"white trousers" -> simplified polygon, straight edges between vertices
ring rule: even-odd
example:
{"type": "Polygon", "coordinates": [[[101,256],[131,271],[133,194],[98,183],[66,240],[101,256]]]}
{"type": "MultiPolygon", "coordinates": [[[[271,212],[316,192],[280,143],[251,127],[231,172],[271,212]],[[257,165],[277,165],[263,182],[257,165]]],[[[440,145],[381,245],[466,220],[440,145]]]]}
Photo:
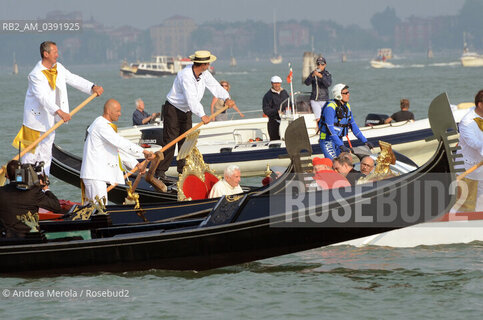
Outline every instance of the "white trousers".
{"type": "Polygon", "coordinates": [[[85,188],[85,192],[87,199],[94,201],[95,201],[95,197],[98,196],[101,200],[104,196],[106,200],[106,204],[108,203],[107,184],[105,181],[89,179],[82,179],[84,183],[85,188]]]}
{"type": "Polygon", "coordinates": [[[321,113],[322,109],[326,102],[327,101],[320,101],[310,100],[311,107],[316,119],[320,119],[321,115],[321,113]]]}
{"type": "Polygon", "coordinates": [[[55,136],[55,132],[52,132],[36,146],[35,153],[27,152],[21,159],[21,164],[28,163],[33,164],[43,161],[45,173],[48,177],[50,174],[50,170],[52,158],[52,147],[54,142],[55,136]]]}

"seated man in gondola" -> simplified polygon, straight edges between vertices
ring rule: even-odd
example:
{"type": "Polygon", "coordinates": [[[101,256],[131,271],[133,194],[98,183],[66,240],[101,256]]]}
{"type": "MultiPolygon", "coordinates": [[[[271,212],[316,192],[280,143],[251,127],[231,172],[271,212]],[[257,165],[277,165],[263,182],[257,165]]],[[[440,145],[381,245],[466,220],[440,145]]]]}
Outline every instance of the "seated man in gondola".
{"type": "Polygon", "coordinates": [[[212,188],[209,195],[209,198],[213,198],[220,197],[226,195],[230,195],[242,193],[243,191],[239,183],[241,179],[241,172],[239,167],[235,165],[229,165],[224,171],[224,178],[216,183],[212,188]]]}
{"type": "Polygon", "coordinates": [[[339,173],[334,171],[332,167],[334,162],[328,158],[324,158],[316,157],[312,160],[313,166],[314,177],[313,175],[314,182],[309,186],[309,190],[313,188],[317,190],[322,190],[350,186],[349,182],[344,176],[339,173]]]}
{"type": "Polygon", "coordinates": [[[40,207],[53,212],[61,212],[61,207],[57,198],[49,189],[48,185],[44,184],[42,179],[40,179],[40,184],[21,188],[16,178],[16,171],[20,169],[20,162],[16,160],[12,160],[7,164],[6,175],[9,180],[8,184],[0,188],[0,227],[1,233],[0,237],[13,238],[23,238],[31,229],[16,217],[29,212],[33,214],[37,213],[40,207]]]}
{"type": "Polygon", "coordinates": [[[333,160],[333,166],[334,170],[344,176],[348,180],[351,185],[355,185],[357,180],[363,176],[362,173],[354,169],[354,167],[351,154],[347,152],[341,152],[338,157],[333,160]]]}

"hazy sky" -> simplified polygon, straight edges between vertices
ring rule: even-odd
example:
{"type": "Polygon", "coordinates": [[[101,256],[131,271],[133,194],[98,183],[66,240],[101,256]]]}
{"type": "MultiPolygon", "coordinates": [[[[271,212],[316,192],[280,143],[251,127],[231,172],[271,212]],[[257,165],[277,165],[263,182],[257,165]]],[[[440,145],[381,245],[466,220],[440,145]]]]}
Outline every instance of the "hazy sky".
{"type": "Polygon", "coordinates": [[[46,13],[53,10],[70,11],[82,11],[84,20],[92,17],[105,25],[118,26],[126,24],[142,29],[161,23],[165,19],[174,15],[181,15],[193,18],[196,22],[204,22],[216,19],[226,21],[243,21],[250,19],[271,22],[273,18],[273,9],[276,11],[277,21],[292,19],[325,20],[331,19],[342,25],[356,24],[366,28],[370,28],[370,19],[374,13],[382,11],[388,6],[395,8],[398,17],[405,18],[413,15],[421,17],[444,15],[456,15],[464,4],[464,0],[318,0],[182,0],[175,1],[157,0],[79,0],[75,1],[65,0],[0,0],[0,20],[17,19],[32,19],[45,17],[46,13]]]}

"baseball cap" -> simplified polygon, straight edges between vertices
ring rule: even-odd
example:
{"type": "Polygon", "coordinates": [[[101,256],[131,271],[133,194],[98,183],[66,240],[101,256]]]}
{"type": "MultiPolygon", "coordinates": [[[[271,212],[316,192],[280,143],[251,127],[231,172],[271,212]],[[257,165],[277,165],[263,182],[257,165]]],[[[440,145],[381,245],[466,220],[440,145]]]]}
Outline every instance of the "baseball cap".
{"type": "Polygon", "coordinates": [[[278,76],[275,76],[271,77],[271,83],[282,83],[282,79],[278,76]]]}
{"type": "Polygon", "coordinates": [[[326,61],[324,57],[318,57],[316,60],[316,64],[326,64],[326,61]]]}

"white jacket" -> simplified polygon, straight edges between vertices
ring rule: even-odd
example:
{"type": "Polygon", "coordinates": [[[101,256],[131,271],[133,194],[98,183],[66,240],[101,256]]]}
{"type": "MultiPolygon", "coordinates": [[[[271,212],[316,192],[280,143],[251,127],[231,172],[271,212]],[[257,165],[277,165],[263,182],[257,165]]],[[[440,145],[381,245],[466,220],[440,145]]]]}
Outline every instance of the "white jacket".
{"type": "Polygon", "coordinates": [[[40,60],[28,76],[28,87],[25,99],[24,109],[23,124],[32,129],[39,131],[44,132],[51,128],[60,117],[55,118],[56,112],[59,108],[64,112],[69,113],[69,106],[66,83],[67,84],[87,94],[90,94],[93,83],[68,71],[63,65],[57,62],[57,68],[56,87],[54,91],[50,86],[46,76],[41,71],[46,69],[40,60]]]}
{"type": "Polygon", "coordinates": [[[88,134],[84,145],[82,166],[80,176],[83,179],[101,180],[109,183],[125,184],[122,171],[119,165],[119,154],[124,165],[133,168],[138,162],[136,158],[143,158],[143,148],[122,137],[112,129],[108,120],[102,116],[98,116],[87,130],[88,134]]]}
{"type": "MultiPolygon", "coordinates": [[[[463,118],[459,124],[460,138],[459,145],[461,148],[460,152],[463,156],[464,166],[465,170],[467,170],[476,164],[483,160],[483,132],[474,120],[476,118],[482,118],[474,112],[475,108],[471,108],[463,118]]],[[[466,176],[470,179],[477,180],[483,180],[483,166],[466,176]]]]}

